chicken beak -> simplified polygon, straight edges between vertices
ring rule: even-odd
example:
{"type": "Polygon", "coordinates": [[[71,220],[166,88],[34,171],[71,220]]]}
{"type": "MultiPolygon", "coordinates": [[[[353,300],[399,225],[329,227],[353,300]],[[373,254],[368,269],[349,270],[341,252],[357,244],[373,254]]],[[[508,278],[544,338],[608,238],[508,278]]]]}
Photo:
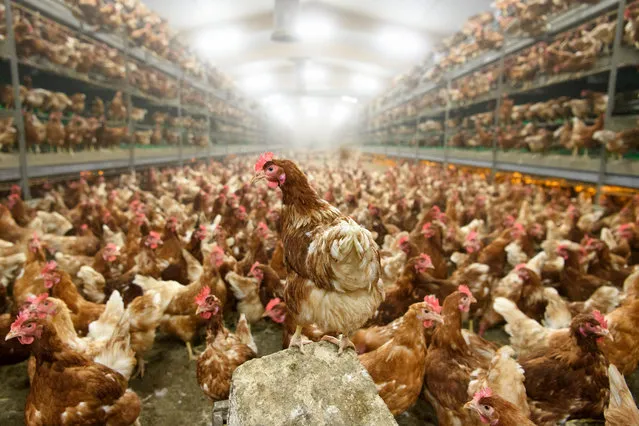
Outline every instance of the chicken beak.
{"type": "Polygon", "coordinates": [[[471,400],[464,405],[464,409],[469,410],[475,409],[474,408],[474,401],[471,400]]]}
{"type": "Polygon", "coordinates": [[[204,313],[204,310],[201,305],[200,307],[198,304],[195,315],[200,315],[203,311],[204,313]]]}
{"type": "Polygon", "coordinates": [[[604,329],[602,328],[599,333],[600,335],[601,336],[607,338],[611,341],[614,342],[614,338],[608,329],[604,329]]]}
{"type": "Polygon", "coordinates": [[[5,340],[6,341],[7,341],[14,338],[18,337],[19,335],[17,331],[13,331],[13,330],[6,335],[5,340]]]}
{"type": "Polygon", "coordinates": [[[251,185],[252,185],[259,181],[267,179],[266,178],[265,172],[261,171],[255,174],[251,180],[251,185]]]}

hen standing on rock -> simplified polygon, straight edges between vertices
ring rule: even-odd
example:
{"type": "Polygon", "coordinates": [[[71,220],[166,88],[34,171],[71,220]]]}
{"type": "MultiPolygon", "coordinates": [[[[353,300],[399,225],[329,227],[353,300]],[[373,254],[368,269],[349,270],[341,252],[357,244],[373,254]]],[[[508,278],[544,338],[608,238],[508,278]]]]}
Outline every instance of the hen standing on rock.
{"type": "Polygon", "coordinates": [[[285,298],[289,313],[297,326],[289,346],[297,346],[303,351],[302,327],[314,323],[327,332],[335,331],[342,333],[340,340],[330,336],[322,338],[339,346],[340,353],[347,347],[355,347],[348,337],[352,331],[360,327],[373,315],[383,298],[383,288],[380,279],[380,259],[377,246],[370,232],[362,227],[318,196],[303,173],[291,160],[274,160],[272,152],[261,155],[255,165],[256,174],[253,181],[266,179],[270,188],[280,188],[283,194],[281,220],[287,277],[285,298]]]}

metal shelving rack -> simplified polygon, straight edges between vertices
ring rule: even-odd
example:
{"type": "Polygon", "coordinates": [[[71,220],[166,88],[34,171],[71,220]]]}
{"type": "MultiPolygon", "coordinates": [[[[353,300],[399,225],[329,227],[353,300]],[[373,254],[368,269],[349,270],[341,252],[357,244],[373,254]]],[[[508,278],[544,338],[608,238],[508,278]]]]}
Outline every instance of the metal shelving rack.
{"type": "Polygon", "coordinates": [[[231,92],[215,89],[206,81],[185,73],[179,66],[159,57],[149,50],[132,46],[127,36],[123,34],[96,32],[75,17],[68,8],[57,0],[4,0],[7,36],[0,50],[0,57],[9,62],[11,73],[11,83],[14,93],[13,111],[0,110],[2,117],[13,117],[18,136],[19,168],[0,169],[0,182],[19,181],[25,198],[30,198],[29,184],[31,178],[40,178],[48,176],[74,175],[81,171],[114,169],[134,171],[138,168],[175,163],[184,164],[184,140],[188,135],[183,125],[179,127],[178,157],[164,155],[136,158],[133,136],[137,123],[130,117],[134,105],[133,98],[142,99],[154,106],[174,108],[180,118],[184,112],[205,116],[208,143],[203,152],[197,152],[189,157],[194,160],[203,160],[222,157],[229,154],[254,153],[261,151],[259,146],[235,145],[230,150],[228,144],[242,139],[244,144],[249,137],[257,144],[265,123],[260,112],[232,99],[231,92]],[[128,158],[65,164],[28,165],[22,105],[19,97],[20,85],[19,65],[35,68],[71,79],[92,86],[122,92],[127,109],[125,124],[132,139],[128,151],[128,158]],[[12,9],[12,4],[29,9],[70,29],[87,38],[116,49],[124,56],[125,78],[121,84],[106,83],[66,69],[61,70],[54,66],[47,67],[28,58],[19,58],[16,51],[12,9]],[[153,68],[177,81],[178,91],[177,100],[161,99],[140,91],[130,83],[130,63],[131,59],[153,68]],[[182,88],[185,83],[204,94],[207,101],[216,100],[251,117],[253,124],[249,126],[233,118],[217,115],[207,109],[190,107],[182,103],[182,88]],[[212,120],[242,130],[222,135],[226,146],[212,146],[213,138],[212,120]]]}
{"type": "MultiPolygon", "coordinates": [[[[603,185],[619,186],[639,188],[639,176],[609,173],[606,167],[607,153],[602,152],[598,171],[593,171],[501,161],[498,156],[497,131],[495,131],[491,152],[491,160],[460,157],[450,152],[448,142],[451,135],[447,125],[451,112],[489,101],[496,101],[494,124],[494,129],[499,128],[499,109],[504,95],[528,92],[565,81],[575,80],[591,74],[608,71],[608,103],[605,121],[607,128],[611,121],[616,92],[617,72],[619,67],[624,65],[639,64],[639,51],[622,46],[626,0],[603,0],[594,5],[582,5],[559,14],[549,20],[549,30],[540,37],[528,37],[510,40],[505,39],[501,49],[487,52],[461,66],[446,73],[445,77],[436,82],[422,82],[414,89],[377,109],[370,107],[360,136],[389,129],[406,123],[415,123],[415,132],[412,137],[418,140],[420,119],[444,115],[444,143],[443,152],[419,152],[418,147],[401,149],[398,145],[393,152],[387,143],[382,146],[367,146],[361,142],[361,151],[373,154],[382,154],[394,157],[439,162],[445,165],[451,163],[466,166],[490,169],[493,177],[496,171],[517,172],[525,174],[560,178],[568,180],[596,184],[599,193],[603,185]],[[506,57],[529,47],[539,41],[545,40],[568,30],[612,10],[617,10],[617,27],[611,56],[600,60],[593,70],[569,76],[564,76],[552,79],[542,78],[523,87],[514,87],[504,83],[504,62],[506,57]],[[452,105],[449,95],[452,81],[497,62],[498,63],[497,88],[478,98],[463,104],[452,105]],[[424,95],[447,86],[447,95],[446,106],[442,108],[428,108],[412,116],[390,121],[376,128],[372,126],[372,117],[378,117],[391,110],[417,100],[424,95]]],[[[395,138],[391,136],[386,139],[393,143],[395,138]]]]}

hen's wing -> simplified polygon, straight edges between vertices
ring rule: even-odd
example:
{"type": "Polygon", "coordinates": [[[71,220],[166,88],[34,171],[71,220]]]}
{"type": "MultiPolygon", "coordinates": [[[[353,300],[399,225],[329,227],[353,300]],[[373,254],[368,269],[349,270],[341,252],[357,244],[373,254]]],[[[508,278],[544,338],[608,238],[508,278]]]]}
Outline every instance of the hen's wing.
{"type": "Polygon", "coordinates": [[[624,378],[614,364],[610,364],[608,370],[610,385],[610,401],[608,406],[605,410],[606,426],[623,426],[633,424],[639,424],[639,410],[636,405],[624,378]]]}
{"type": "Polygon", "coordinates": [[[250,325],[249,325],[245,315],[241,314],[236,327],[235,334],[239,342],[247,346],[253,350],[257,354],[258,350],[252,335],[250,325]]]}
{"type": "Polygon", "coordinates": [[[364,289],[371,290],[378,282],[380,274],[380,259],[376,244],[370,232],[349,218],[341,218],[334,222],[332,226],[315,235],[308,249],[306,264],[313,281],[319,288],[331,288],[338,292],[349,292],[364,289]]]}
{"type": "Polygon", "coordinates": [[[510,342],[514,349],[520,353],[527,352],[542,346],[546,346],[553,330],[547,329],[537,322],[524,314],[520,311],[515,303],[505,298],[498,297],[493,304],[495,311],[502,315],[507,322],[505,330],[511,337],[510,342]]]}

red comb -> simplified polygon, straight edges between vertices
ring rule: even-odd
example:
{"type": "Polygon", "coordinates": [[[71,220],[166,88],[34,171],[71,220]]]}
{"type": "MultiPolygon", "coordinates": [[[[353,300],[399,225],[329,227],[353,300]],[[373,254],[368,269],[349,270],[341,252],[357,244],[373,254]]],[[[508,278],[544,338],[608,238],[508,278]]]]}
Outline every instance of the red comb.
{"type": "Polygon", "coordinates": [[[593,317],[599,322],[602,327],[606,329],[608,328],[608,324],[607,321],[602,313],[598,310],[594,310],[592,313],[593,317]]]}
{"type": "Polygon", "coordinates": [[[433,311],[434,312],[439,314],[441,312],[442,308],[440,305],[439,301],[436,296],[432,295],[428,295],[424,297],[424,302],[425,302],[430,306],[433,311]]]}
{"type": "Polygon", "coordinates": [[[271,311],[274,307],[280,303],[281,303],[281,299],[279,298],[274,298],[269,301],[265,308],[266,313],[267,312],[271,311]]]}
{"type": "Polygon", "coordinates": [[[195,298],[195,303],[199,305],[202,305],[205,301],[206,299],[209,295],[211,290],[208,286],[204,286],[199,293],[195,298]]]}
{"type": "Polygon", "coordinates": [[[251,266],[250,271],[250,275],[253,275],[256,268],[260,265],[259,261],[257,261],[251,266]]]}
{"type": "Polygon", "coordinates": [[[11,330],[14,331],[21,327],[25,321],[26,321],[31,318],[31,315],[26,310],[22,310],[18,315],[15,320],[11,325],[11,330]]]}
{"type": "Polygon", "coordinates": [[[260,155],[256,163],[255,164],[255,171],[257,172],[263,170],[264,166],[267,162],[272,161],[274,154],[271,152],[267,152],[260,155]]]}
{"type": "Polygon", "coordinates": [[[518,271],[519,271],[527,267],[527,264],[526,263],[523,263],[516,265],[515,270],[518,271]]]}
{"type": "Polygon", "coordinates": [[[461,285],[458,287],[458,291],[465,294],[469,296],[469,297],[473,295],[472,294],[467,285],[461,285]]]}
{"type": "Polygon", "coordinates": [[[466,239],[468,241],[474,240],[476,239],[478,235],[477,231],[470,231],[467,236],[466,239]]]}
{"type": "Polygon", "coordinates": [[[477,403],[483,398],[487,397],[491,397],[493,394],[491,389],[489,388],[484,388],[474,394],[473,400],[477,403]]]}
{"type": "Polygon", "coordinates": [[[404,236],[400,237],[399,241],[398,241],[400,245],[403,244],[408,241],[408,236],[406,235],[402,235],[404,236]]]}

